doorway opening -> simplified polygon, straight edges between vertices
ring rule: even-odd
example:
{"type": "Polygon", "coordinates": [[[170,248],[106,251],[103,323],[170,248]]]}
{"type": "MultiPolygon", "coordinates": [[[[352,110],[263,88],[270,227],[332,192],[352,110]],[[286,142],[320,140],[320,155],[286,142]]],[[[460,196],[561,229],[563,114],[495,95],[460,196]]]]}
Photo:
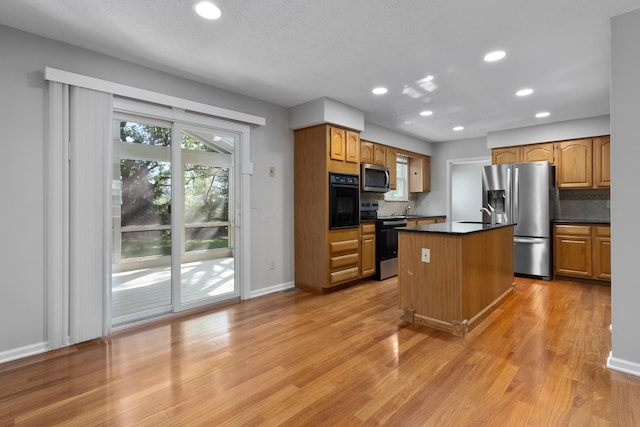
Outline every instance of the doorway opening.
{"type": "Polygon", "coordinates": [[[453,159],[447,161],[446,186],[447,190],[446,215],[452,222],[459,221],[482,221],[482,216],[479,209],[482,207],[482,167],[492,164],[490,158],[479,157],[477,158],[453,159]]]}

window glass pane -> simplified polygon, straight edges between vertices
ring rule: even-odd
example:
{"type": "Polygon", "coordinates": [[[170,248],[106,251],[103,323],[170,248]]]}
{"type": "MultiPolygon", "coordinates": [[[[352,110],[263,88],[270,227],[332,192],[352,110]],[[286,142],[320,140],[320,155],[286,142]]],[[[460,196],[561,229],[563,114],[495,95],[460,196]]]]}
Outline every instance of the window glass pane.
{"type": "Polygon", "coordinates": [[[119,125],[117,134],[119,141],[138,144],[162,146],[169,146],[171,137],[171,129],[169,128],[150,125],[132,122],[122,121],[117,121],[119,125]]]}
{"type": "Polygon", "coordinates": [[[229,248],[229,237],[228,226],[212,226],[210,227],[187,227],[185,231],[186,237],[186,251],[207,250],[214,249],[229,248]]]}
{"type": "Polygon", "coordinates": [[[185,164],[185,223],[195,222],[228,221],[229,183],[229,168],[212,167],[203,165],[185,164]]]}
{"type": "Polygon", "coordinates": [[[400,160],[403,158],[398,158],[396,165],[396,189],[386,192],[383,199],[390,201],[408,201],[408,183],[407,179],[408,169],[408,165],[405,160],[400,160]]]}
{"type": "Polygon", "coordinates": [[[162,255],[169,255],[171,246],[170,229],[171,220],[170,215],[171,193],[170,163],[164,162],[124,159],[120,160],[121,185],[121,199],[120,220],[122,233],[121,252],[122,259],[162,255]]]}
{"type": "Polygon", "coordinates": [[[185,247],[187,251],[228,247],[228,227],[210,223],[214,222],[227,222],[229,218],[228,212],[229,206],[229,168],[214,167],[192,164],[185,164],[185,171],[184,182],[186,241],[185,247]]]}

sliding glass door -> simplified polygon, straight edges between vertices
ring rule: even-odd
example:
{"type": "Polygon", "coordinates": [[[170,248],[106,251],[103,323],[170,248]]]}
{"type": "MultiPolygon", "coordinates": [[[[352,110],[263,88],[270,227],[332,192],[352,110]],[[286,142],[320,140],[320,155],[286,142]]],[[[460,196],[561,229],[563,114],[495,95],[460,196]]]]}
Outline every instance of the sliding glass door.
{"type": "Polygon", "coordinates": [[[234,134],[205,127],[117,114],[114,121],[112,201],[113,211],[112,296],[111,305],[113,327],[233,298],[239,298],[240,293],[235,276],[234,247],[234,150],[237,138],[234,134]]]}

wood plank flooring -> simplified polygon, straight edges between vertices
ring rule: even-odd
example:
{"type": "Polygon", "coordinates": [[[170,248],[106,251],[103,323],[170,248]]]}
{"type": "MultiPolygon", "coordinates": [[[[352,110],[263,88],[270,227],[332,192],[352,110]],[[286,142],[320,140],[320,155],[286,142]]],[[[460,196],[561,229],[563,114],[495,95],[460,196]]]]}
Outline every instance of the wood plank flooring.
{"type": "Polygon", "coordinates": [[[610,287],[559,281],[546,282],[519,278],[513,295],[464,339],[421,326],[405,324],[396,303],[396,280],[391,279],[381,282],[372,281],[322,296],[299,291],[279,293],[123,332],[104,339],[0,365],[0,425],[164,426],[207,425],[250,426],[262,425],[521,426],[586,426],[591,425],[640,426],[640,378],[605,369],[610,343],[610,287]]]}

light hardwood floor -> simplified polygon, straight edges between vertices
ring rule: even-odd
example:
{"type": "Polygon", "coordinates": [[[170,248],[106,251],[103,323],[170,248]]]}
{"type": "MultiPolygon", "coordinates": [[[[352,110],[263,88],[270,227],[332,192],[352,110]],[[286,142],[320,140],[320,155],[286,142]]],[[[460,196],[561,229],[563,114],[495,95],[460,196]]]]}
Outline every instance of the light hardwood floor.
{"type": "Polygon", "coordinates": [[[396,281],[368,282],[326,295],[316,295],[300,291],[273,294],[236,304],[131,330],[100,340],[0,365],[0,425],[76,425],[147,426],[219,425],[242,426],[268,425],[517,426],[585,426],[591,425],[640,426],[640,378],[605,369],[610,343],[610,288],[562,281],[545,282],[518,278],[515,294],[464,339],[402,321],[396,302],[396,281]]]}

